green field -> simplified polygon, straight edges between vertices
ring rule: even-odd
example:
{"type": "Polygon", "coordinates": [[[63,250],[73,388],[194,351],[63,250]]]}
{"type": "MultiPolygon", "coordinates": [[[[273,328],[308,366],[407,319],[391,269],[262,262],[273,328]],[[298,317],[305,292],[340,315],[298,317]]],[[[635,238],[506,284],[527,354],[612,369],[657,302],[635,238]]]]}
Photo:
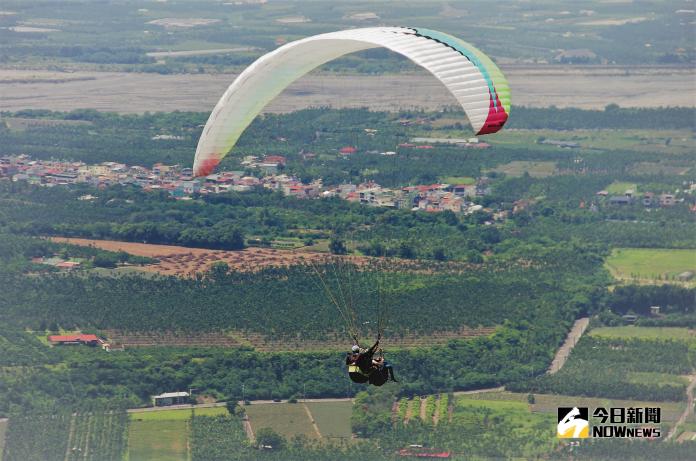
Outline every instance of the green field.
{"type": "Polygon", "coordinates": [[[472,177],[468,177],[464,176],[462,177],[450,176],[448,177],[444,177],[440,178],[440,182],[447,184],[454,185],[471,185],[476,183],[476,179],[472,177]]]}
{"type": "Polygon", "coordinates": [[[663,373],[645,372],[630,372],[628,375],[628,382],[638,384],[645,383],[654,384],[664,386],[664,385],[681,387],[688,385],[689,381],[686,377],[663,373]]]}
{"type": "Polygon", "coordinates": [[[350,418],[352,413],[352,403],[348,401],[343,402],[332,402],[320,403],[318,402],[306,403],[321,433],[323,438],[341,437],[350,438],[352,434],[350,422],[350,418]]]}
{"type": "Polygon", "coordinates": [[[696,339],[696,330],[692,330],[687,328],[677,327],[647,327],[625,326],[617,327],[605,327],[595,328],[590,331],[589,335],[598,337],[626,339],[631,338],[651,340],[658,339],[670,339],[691,340],[696,339]]]}
{"type": "MultiPolygon", "coordinates": [[[[508,129],[497,133],[495,139],[495,145],[508,145],[532,147],[536,149],[553,150],[559,150],[557,146],[539,144],[538,140],[543,137],[550,140],[573,142],[580,144],[580,149],[574,149],[568,152],[582,151],[589,149],[614,150],[630,150],[656,153],[677,154],[691,152],[693,148],[693,141],[689,130],[643,130],[631,129],[613,130],[609,129],[605,130],[576,129],[564,131],[545,129],[530,130],[526,129],[508,129]]],[[[440,136],[444,137],[446,133],[439,134],[434,131],[429,136],[440,136]]]]}
{"type": "MultiPolygon", "coordinates": [[[[170,410],[146,411],[131,413],[131,420],[138,421],[185,421],[190,419],[192,414],[192,409],[172,409],[170,410]]],[[[228,413],[226,407],[214,407],[210,408],[197,408],[193,410],[197,416],[208,416],[223,415],[228,413]]]]}
{"type": "Polygon", "coordinates": [[[623,182],[619,181],[615,181],[610,184],[604,189],[611,194],[615,194],[622,195],[628,190],[633,190],[635,194],[638,192],[636,183],[623,182]]]}
{"type": "Polygon", "coordinates": [[[499,173],[503,173],[511,177],[519,177],[527,173],[532,177],[537,178],[547,177],[553,175],[556,169],[556,163],[548,161],[513,161],[506,164],[500,165],[492,170],[499,173]]]}
{"type": "MultiPolygon", "coordinates": [[[[618,248],[613,250],[606,262],[607,267],[615,278],[623,280],[636,279],[650,281],[677,282],[676,277],[680,274],[687,271],[696,272],[696,250],[688,249],[656,249],[618,248]]],[[[679,283],[694,284],[693,280],[679,283]]]]}
{"type": "Polygon", "coordinates": [[[188,461],[189,457],[187,448],[189,436],[188,422],[184,420],[151,420],[143,421],[133,420],[130,424],[128,447],[128,461],[188,461]]]}
{"type": "Polygon", "coordinates": [[[298,435],[303,435],[309,438],[315,438],[317,437],[303,404],[276,403],[274,404],[264,404],[250,405],[244,407],[254,431],[255,432],[262,428],[270,428],[287,438],[291,438],[298,435]]]}

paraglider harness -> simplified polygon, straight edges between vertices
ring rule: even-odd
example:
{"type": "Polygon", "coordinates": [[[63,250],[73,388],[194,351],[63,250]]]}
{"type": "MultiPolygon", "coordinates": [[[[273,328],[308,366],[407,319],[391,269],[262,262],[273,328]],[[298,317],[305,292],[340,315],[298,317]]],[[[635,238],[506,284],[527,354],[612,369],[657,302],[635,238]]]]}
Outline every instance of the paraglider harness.
{"type": "MultiPolygon", "coordinates": [[[[349,376],[353,382],[360,383],[368,383],[373,385],[380,386],[387,382],[391,375],[391,379],[396,382],[393,375],[391,368],[384,360],[383,353],[383,349],[377,349],[380,338],[378,337],[376,343],[370,348],[359,353],[357,358],[347,363],[349,376]],[[376,352],[378,358],[379,365],[375,364],[373,360],[376,352]]],[[[356,337],[355,344],[359,347],[356,337]]]]}

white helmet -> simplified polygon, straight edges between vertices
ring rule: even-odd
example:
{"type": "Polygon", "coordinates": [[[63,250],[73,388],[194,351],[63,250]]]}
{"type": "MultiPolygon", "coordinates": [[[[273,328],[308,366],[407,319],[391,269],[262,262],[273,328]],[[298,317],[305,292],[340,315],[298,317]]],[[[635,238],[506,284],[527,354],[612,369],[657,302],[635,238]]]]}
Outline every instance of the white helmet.
{"type": "Polygon", "coordinates": [[[357,345],[353,345],[352,348],[352,352],[357,353],[360,351],[360,347],[357,345]]]}

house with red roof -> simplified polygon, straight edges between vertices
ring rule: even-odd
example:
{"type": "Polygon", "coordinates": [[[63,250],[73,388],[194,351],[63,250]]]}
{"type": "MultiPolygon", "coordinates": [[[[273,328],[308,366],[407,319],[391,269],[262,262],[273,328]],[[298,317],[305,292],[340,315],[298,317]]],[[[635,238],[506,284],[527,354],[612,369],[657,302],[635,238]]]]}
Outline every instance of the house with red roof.
{"type": "Polygon", "coordinates": [[[82,344],[91,346],[95,346],[103,344],[105,342],[96,335],[92,334],[71,334],[69,335],[49,335],[48,338],[49,343],[53,345],[77,345],[82,344]]]}
{"type": "Polygon", "coordinates": [[[342,155],[349,155],[353,154],[357,152],[357,150],[355,147],[351,146],[346,146],[339,149],[339,153],[342,155]]]}

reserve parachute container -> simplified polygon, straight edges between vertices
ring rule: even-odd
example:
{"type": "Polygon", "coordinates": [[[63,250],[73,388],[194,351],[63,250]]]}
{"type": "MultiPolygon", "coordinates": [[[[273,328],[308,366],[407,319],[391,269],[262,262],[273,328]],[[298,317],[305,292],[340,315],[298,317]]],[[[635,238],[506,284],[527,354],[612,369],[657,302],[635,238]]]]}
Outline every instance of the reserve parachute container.
{"type": "Polygon", "coordinates": [[[510,112],[510,93],[508,83],[500,70],[489,57],[471,45],[451,35],[428,29],[404,27],[371,27],[332,32],[309,37],[286,44],[262,56],[244,70],[228,88],[213,110],[205,126],[197,147],[193,169],[196,176],[209,175],[235,144],[243,132],[264,107],[294,81],[321,65],[346,54],[368,49],[382,47],[400,54],[427,70],[443,83],[461,105],[477,135],[495,133],[503,127],[510,112]]]}

